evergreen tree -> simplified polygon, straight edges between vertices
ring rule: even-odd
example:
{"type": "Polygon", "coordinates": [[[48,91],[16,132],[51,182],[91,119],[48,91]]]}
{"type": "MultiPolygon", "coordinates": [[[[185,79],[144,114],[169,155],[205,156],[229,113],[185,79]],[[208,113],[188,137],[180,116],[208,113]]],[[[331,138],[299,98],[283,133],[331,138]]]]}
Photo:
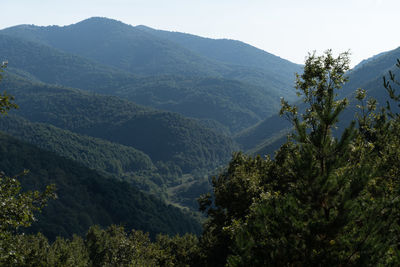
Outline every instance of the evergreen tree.
{"type": "MultiPolygon", "coordinates": [[[[328,50],[323,56],[310,55],[306,61],[303,75],[297,77],[297,88],[304,97],[304,101],[308,106],[304,114],[298,116],[297,109],[283,100],[281,114],[285,114],[294,125],[293,143],[289,143],[277,153],[279,157],[284,156],[286,163],[286,171],[282,170],[284,178],[281,182],[286,183],[285,190],[270,190],[263,193],[259,201],[252,204],[250,212],[244,221],[235,223],[231,228],[237,237],[233,255],[228,260],[230,266],[242,266],[248,264],[253,266],[278,265],[316,266],[365,265],[375,265],[387,251],[389,245],[387,231],[391,230],[393,209],[389,209],[388,203],[369,190],[371,185],[380,174],[375,157],[371,157],[374,145],[360,135],[353,122],[342,133],[340,138],[334,138],[333,131],[340,115],[347,104],[347,99],[335,100],[336,92],[346,80],[344,75],[348,68],[348,57],[346,53],[334,59],[328,50]]],[[[282,174],[274,178],[279,181],[282,174]]]]}
{"type": "MultiPolygon", "coordinates": [[[[296,88],[303,97],[306,107],[304,114],[298,114],[298,108],[282,100],[281,114],[286,116],[293,124],[295,131],[288,142],[280,148],[273,159],[263,159],[241,156],[242,160],[236,155],[225,172],[214,180],[214,199],[209,196],[201,199],[201,207],[210,215],[201,242],[205,252],[205,265],[223,266],[227,261],[229,266],[310,266],[371,265],[396,262],[395,249],[398,220],[397,209],[399,187],[394,181],[398,174],[399,145],[398,138],[386,133],[396,132],[393,123],[386,120],[386,114],[373,114],[374,100],[368,102],[369,111],[359,118],[359,129],[353,121],[346,129],[337,130],[336,125],[341,113],[347,105],[347,99],[338,100],[336,93],[347,79],[345,75],[349,62],[347,53],[340,54],[336,59],[329,50],[323,56],[310,54],[306,61],[303,74],[297,76],[296,88]],[[387,180],[389,164],[394,174],[387,180]]],[[[358,99],[363,100],[359,90],[358,99]]]]}

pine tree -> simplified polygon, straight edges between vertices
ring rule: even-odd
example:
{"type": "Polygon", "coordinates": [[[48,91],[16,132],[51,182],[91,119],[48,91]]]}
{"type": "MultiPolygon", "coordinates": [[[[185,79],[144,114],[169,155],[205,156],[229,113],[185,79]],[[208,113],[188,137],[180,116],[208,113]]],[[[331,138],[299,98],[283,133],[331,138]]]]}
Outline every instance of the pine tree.
{"type": "MultiPolygon", "coordinates": [[[[335,128],[340,115],[349,102],[345,99],[338,100],[336,93],[347,79],[345,74],[348,69],[349,61],[347,53],[340,54],[336,59],[329,50],[322,57],[311,53],[306,61],[303,74],[297,76],[296,88],[303,97],[306,108],[304,114],[297,114],[298,107],[290,105],[283,100],[281,114],[286,116],[293,124],[295,131],[291,138],[277,153],[274,160],[266,159],[263,172],[237,165],[218,179],[221,181],[214,184],[216,196],[215,207],[209,210],[221,212],[212,214],[209,223],[215,221],[207,229],[218,229],[228,243],[228,266],[323,266],[374,265],[380,263],[393,247],[388,233],[393,232],[395,223],[395,208],[394,199],[376,191],[379,186],[374,186],[383,173],[383,169],[377,162],[374,143],[365,138],[361,129],[357,129],[354,121],[347,128],[340,131],[335,128]],[[230,214],[232,209],[227,203],[248,203],[248,198],[241,194],[230,193],[222,206],[217,202],[221,188],[228,192],[233,189],[232,182],[239,169],[245,170],[240,175],[256,182],[260,190],[256,194],[250,195],[251,202],[240,216],[226,216],[222,223],[216,221],[216,215],[230,214]]],[[[245,190],[250,191],[251,186],[247,186],[245,190]]],[[[211,232],[206,230],[204,237],[211,232]]]]}

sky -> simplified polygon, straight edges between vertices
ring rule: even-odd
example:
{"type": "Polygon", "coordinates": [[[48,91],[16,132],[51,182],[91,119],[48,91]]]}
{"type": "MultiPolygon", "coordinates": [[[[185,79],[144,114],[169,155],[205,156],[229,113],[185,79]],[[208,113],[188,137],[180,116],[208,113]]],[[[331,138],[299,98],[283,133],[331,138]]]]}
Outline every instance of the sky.
{"type": "Polygon", "coordinates": [[[211,38],[225,38],[239,40],[296,63],[302,64],[308,53],[314,51],[320,53],[331,48],[335,54],[350,50],[352,66],[367,58],[382,52],[394,49],[400,46],[398,14],[400,7],[400,0],[0,0],[0,29],[21,24],[33,24],[41,26],[54,25],[69,25],[94,16],[112,18],[134,26],[143,25],[158,29],[183,32],[211,38]]]}

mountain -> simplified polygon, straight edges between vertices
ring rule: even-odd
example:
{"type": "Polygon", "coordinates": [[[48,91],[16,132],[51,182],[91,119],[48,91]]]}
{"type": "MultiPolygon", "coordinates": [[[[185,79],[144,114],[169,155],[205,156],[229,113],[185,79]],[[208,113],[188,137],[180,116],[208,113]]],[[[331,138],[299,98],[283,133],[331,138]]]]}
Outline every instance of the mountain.
{"type": "MultiPolygon", "coordinates": [[[[210,104],[202,110],[209,113],[200,116],[200,121],[185,118],[175,113],[159,111],[141,106],[110,96],[102,96],[64,87],[62,85],[79,87],[89,91],[112,95],[120,95],[133,100],[146,91],[140,88],[149,88],[149,84],[168,84],[171,79],[182,89],[192,82],[189,78],[145,77],[137,77],[124,71],[100,64],[89,59],[73,55],[42,44],[7,35],[0,34],[0,60],[9,60],[5,81],[0,86],[16,96],[17,102],[21,107],[18,112],[23,117],[31,122],[40,122],[46,125],[20,123],[6,129],[12,134],[25,132],[31,135],[18,136],[29,142],[69,158],[80,161],[87,166],[116,175],[134,184],[143,191],[156,193],[164,198],[172,199],[172,203],[191,203],[193,209],[197,209],[196,196],[182,202],[180,197],[175,195],[176,190],[167,194],[166,187],[190,182],[189,193],[199,190],[195,187],[200,183],[205,194],[210,184],[202,179],[210,171],[226,162],[237,147],[232,140],[224,135],[216,132],[230,133],[226,125],[233,127],[241,122],[257,121],[260,117],[250,110],[238,107],[227,99],[212,102],[216,105],[221,101],[226,107],[213,113],[208,111],[210,104]],[[141,150],[158,170],[142,170],[132,173],[124,162],[127,148],[141,150]],[[116,151],[122,152],[120,158],[113,153],[99,153],[111,147],[116,151]],[[58,147],[64,138],[69,138],[71,147],[58,147]],[[97,141],[82,139],[82,135],[92,135],[97,141]],[[95,145],[85,150],[81,147],[87,142],[95,145]],[[232,120],[231,110],[236,110],[237,119],[232,120]],[[54,143],[45,144],[45,139],[51,137],[54,143]],[[32,136],[33,131],[44,136],[32,136]],[[216,117],[227,124],[217,123],[216,117]],[[131,89],[137,88],[137,96],[131,89]],[[87,156],[78,153],[83,150],[87,156]],[[211,115],[213,119],[208,119],[207,114],[211,115]],[[190,176],[181,176],[190,172],[190,176]],[[109,140],[106,146],[104,140],[109,140]]],[[[204,77],[204,82],[208,79],[217,84],[232,82],[214,80],[204,77]]],[[[242,90],[247,89],[234,80],[232,84],[242,90]]],[[[194,92],[196,88],[182,92],[194,92]]],[[[193,106],[185,105],[193,110],[193,106]]],[[[173,94],[163,94],[169,97],[173,94]]],[[[136,158],[130,154],[131,159],[136,158]]],[[[163,97],[159,96],[157,101],[163,97]]]]}
{"type": "Polygon", "coordinates": [[[123,71],[103,65],[82,57],[66,53],[45,45],[6,35],[0,33],[0,59],[9,61],[9,69],[30,80],[73,87],[104,94],[108,94],[122,97],[139,104],[180,113],[184,115],[204,120],[213,120],[225,126],[232,132],[236,132],[248,127],[268,116],[278,109],[279,96],[272,92],[266,95],[264,87],[247,84],[240,81],[218,78],[193,76],[189,77],[180,75],[138,77],[123,71]]]}
{"type": "Polygon", "coordinates": [[[156,108],[180,113],[186,116],[197,118],[203,120],[213,120],[223,125],[228,128],[230,132],[234,133],[250,126],[269,116],[279,109],[279,97],[276,95],[266,95],[261,87],[246,84],[239,81],[208,77],[193,77],[189,78],[181,76],[163,76],[165,77],[147,78],[140,79],[139,86],[135,89],[124,88],[114,91],[113,94],[127,99],[139,104],[156,108]]]}
{"type": "Polygon", "coordinates": [[[294,78],[294,73],[301,71],[301,66],[283,59],[239,41],[227,40],[216,40],[180,33],[159,31],[143,26],[134,27],[112,19],[94,17],[72,25],[61,27],[56,26],[44,27],[39,27],[32,25],[21,25],[2,30],[3,33],[42,43],[67,52],[83,56],[93,60],[138,74],[148,75],[167,74],[217,76],[254,82],[259,80],[258,85],[264,86],[270,90],[288,90],[284,93],[294,96],[294,91],[281,85],[290,85],[294,78]],[[250,74],[251,80],[245,77],[250,74]],[[257,73],[258,69],[263,73],[257,73]],[[240,75],[244,77],[235,77],[240,75]]]}
{"type": "MultiPolygon", "coordinates": [[[[190,34],[152,29],[143,25],[135,27],[156,36],[178,44],[185,48],[202,56],[219,62],[232,65],[248,67],[255,72],[262,70],[268,77],[269,82],[274,83],[287,95],[293,95],[292,85],[294,84],[290,83],[294,80],[294,73],[300,73],[302,70],[302,66],[289,61],[262,50],[240,41],[227,39],[216,39],[206,38],[190,34]]],[[[258,84],[258,82],[253,80],[247,80],[248,82],[258,84]]],[[[243,71],[238,71],[239,74],[243,71]]]]}
{"type": "Polygon", "coordinates": [[[44,27],[39,27],[31,25],[23,25],[10,28],[3,30],[3,33],[42,43],[66,52],[82,56],[106,65],[110,65],[136,74],[148,75],[171,74],[197,75],[202,74],[216,76],[224,67],[182,48],[171,42],[161,39],[131,26],[118,21],[102,18],[91,18],[72,25],[61,27],[56,26],[44,27]]]}
{"type": "Polygon", "coordinates": [[[150,192],[172,204],[190,208],[195,212],[198,208],[196,198],[209,191],[210,183],[206,176],[214,173],[216,168],[228,161],[232,152],[238,148],[231,139],[213,131],[194,120],[188,119],[174,113],[164,112],[138,106],[130,102],[113,97],[97,95],[73,89],[31,82],[8,72],[3,84],[7,91],[15,95],[20,108],[12,113],[22,116],[23,118],[14,115],[0,119],[0,129],[25,141],[68,158],[75,160],[88,167],[131,183],[144,192],[150,192]]]}
{"type": "Polygon", "coordinates": [[[38,43],[29,41],[0,33],[0,61],[8,61],[8,69],[32,81],[41,81],[47,83],[79,88],[101,93],[106,93],[116,87],[131,83],[134,78],[130,74],[111,67],[99,64],[91,60],[64,52],[60,50],[38,43]]]}
{"type": "Polygon", "coordinates": [[[42,149],[53,152],[59,155],[75,161],[87,167],[100,172],[107,176],[113,176],[133,184],[143,191],[157,193],[162,193],[161,187],[169,182],[163,176],[159,174],[156,166],[154,165],[149,156],[142,152],[133,148],[104,140],[74,133],[70,131],[61,129],[48,124],[40,123],[33,123],[21,117],[13,115],[9,115],[4,117],[0,118],[0,130],[18,139],[36,146],[42,149]]]}
{"type": "Polygon", "coordinates": [[[199,195],[208,191],[210,184],[207,176],[230,159],[232,151],[239,149],[234,141],[225,135],[236,133],[270,116],[279,109],[279,97],[293,98],[292,84],[295,71],[300,71],[300,66],[241,42],[229,40],[215,40],[183,34],[158,31],[141,26],[135,27],[113,20],[102,18],[93,18],[64,27],[39,27],[31,25],[21,25],[0,31],[0,60],[8,60],[9,64],[4,88],[15,96],[20,107],[13,117],[0,123],[1,128],[21,139],[79,162],[106,175],[125,180],[148,192],[157,193],[171,203],[196,209],[197,204],[195,200],[199,195]]]}
{"type": "Polygon", "coordinates": [[[125,97],[137,103],[176,112],[204,120],[213,120],[229,128],[231,132],[236,133],[270,116],[279,109],[279,100],[282,96],[290,100],[295,99],[295,93],[293,89],[294,73],[301,71],[301,66],[293,63],[241,42],[230,40],[216,40],[180,33],[174,33],[154,30],[143,26],[134,27],[115,20],[103,18],[91,18],[72,25],[61,27],[56,26],[42,27],[31,25],[22,25],[4,29],[0,33],[16,39],[13,44],[2,44],[0,57],[9,60],[10,65],[29,73],[46,83],[53,83],[97,92],[125,97]],[[23,48],[32,47],[34,51],[17,50],[21,47],[16,43],[23,40],[31,42],[23,48]],[[57,59],[47,58],[50,53],[57,59]],[[45,53],[44,48],[53,50],[45,53]],[[38,66],[37,62],[43,62],[42,66],[38,66]],[[81,59],[81,64],[74,64],[81,59]],[[75,65],[83,65],[84,69],[75,65]]]}
{"type": "Polygon", "coordinates": [[[170,162],[185,172],[190,172],[196,169],[212,169],[227,161],[235,147],[234,143],[227,137],[217,133],[201,125],[197,121],[185,118],[178,114],[150,109],[139,106],[131,102],[110,96],[103,96],[74,89],[32,82],[9,74],[4,81],[3,88],[16,97],[20,109],[15,113],[33,122],[47,123],[63,129],[90,136],[104,139],[140,150],[149,155],[153,162],[161,161],[170,162]]]}
{"type": "Polygon", "coordinates": [[[43,190],[46,185],[55,184],[58,198],[49,202],[48,206],[41,213],[37,215],[38,221],[33,224],[28,231],[35,232],[40,231],[49,238],[54,240],[56,236],[70,237],[74,234],[84,235],[91,225],[96,224],[104,227],[113,224],[120,224],[125,226],[129,229],[134,228],[149,232],[153,237],[160,232],[174,234],[190,232],[199,233],[200,229],[198,222],[189,216],[182,213],[180,209],[165,204],[154,197],[140,192],[128,183],[118,181],[112,178],[106,178],[95,171],[91,170],[76,162],[59,156],[54,153],[43,150],[4,134],[0,132],[0,169],[7,175],[12,176],[20,173],[27,168],[29,173],[19,178],[24,190],[43,190]]]}

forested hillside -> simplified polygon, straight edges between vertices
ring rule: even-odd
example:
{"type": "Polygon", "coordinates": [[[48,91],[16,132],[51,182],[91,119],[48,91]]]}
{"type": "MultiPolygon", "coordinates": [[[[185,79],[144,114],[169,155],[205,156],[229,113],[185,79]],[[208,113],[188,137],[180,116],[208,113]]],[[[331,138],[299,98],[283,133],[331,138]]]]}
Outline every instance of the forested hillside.
{"type": "Polygon", "coordinates": [[[267,52],[242,42],[236,40],[203,38],[195,35],[177,32],[173,32],[158,30],[141,25],[136,27],[158,37],[169,40],[205,57],[227,64],[231,64],[237,66],[247,67],[250,71],[246,71],[246,68],[238,68],[236,73],[229,75],[234,79],[242,79],[237,77],[238,76],[243,78],[250,83],[265,86],[270,84],[275,86],[280,92],[289,97],[294,97],[294,91],[292,82],[294,78],[294,73],[303,71],[301,66],[280,58],[267,52]],[[256,75],[265,75],[264,79],[256,75]],[[246,75],[250,76],[245,78],[246,75]]]}
{"type": "Polygon", "coordinates": [[[254,124],[278,110],[279,96],[274,94],[265,94],[262,87],[250,85],[239,81],[223,79],[224,78],[196,77],[186,78],[182,76],[165,76],[154,78],[145,78],[138,80],[139,87],[134,90],[127,88],[122,88],[112,93],[127,99],[139,104],[156,108],[180,113],[186,116],[202,119],[213,120],[225,126],[233,133],[237,132],[254,124]]]}
{"type": "Polygon", "coordinates": [[[235,146],[229,138],[203,127],[195,121],[183,117],[175,113],[164,112],[141,107],[131,102],[119,99],[115,97],[103,96],[63,87],[30,82],[30,81],[15,77],[4,80],[3,88],[16,97],[20,108],[15,113],[31,121],[48,123],[60,128],[83,134],[101,138],[138,149],[148,154],[154,162],[160,161],[171,162],[185,172],[189,172],[197,168],[212,169],[228,159],[235,146]]]}
{"type": "Polygon", "coordinates": [[[191,232],[199,233],[199,226],[197,221],[184,214],[177,208],[169,206],[152,196],[140,192],[128,183],[119,181],[115,178],[106,177],[95,171],[91,170],[76,162],[61,157],[57,155],[38,148],[1,133],[0,138],[0,168],[7,176],[13,176],[21,173],[25,170],[29,170],[29,174],[19,177],[25,190],[43,190],[46,185],[54,184],[56,188],[57,199],[49,202],[48,207],[38,217],[38,222],[32,225],[31,232],[41,232],[50,239],[55,239],[56,236],[70,237],[74,234],[83,235],[90,226],[96,224],[106,226],[113,224],[119,224],[149,232],[154,236],[160,232],[172,234],[191,232]]]}
{"type": "Polygon", "coordinates": [[[64,87],[35,82],[8,72],[2,84],[4,88],[18,99],[19,110],[13,112],[27,121],[10,117],[0,123],[6,132],[42,148],[74,160],[92,169],[110,174],[135,186],[142,191],[156,195],[169,203],[196,211],[198,207],[196,199],[211,188],[207,175],[213,174],[217,168],[228,162],[232,152],[237,149],[236,144],[228,137],[215,131],[209,124],[186,118],[178,114],[150,109],[116,97],[104,96],[64,87]]]}
{"type": "Polygon", "coordinates": [[[153,193],[162,194],[162,188],[170,183],[169,176],[160,174],[157,168],[151,160],[149,156],[142,152],[133,148],[104,140],[74,133],[70,131],[61,129],[48,124],[38,123],[33,123],[21,117],[12,115],[0,119],[0,130],[14,137],[34,145],[42,149],[52,152],[80,163],[85,166],[103,173],[106,175],[110,175],[133,184],[138,188],[144,191],[153,193]]]}
{"type": "Polygon", "coordinates": [[[94,17],[75,24],[63,27],[54,26],[50,27],[38,27],[30,25],[23,25],[9,28],[2,31],[3,33],[42,43],[70,53],[80,55],[105,64],[110,65],[137,74],[149,75],[170,74],[223,77],[248,82],[264,87],[266,91],[274,92],[282,96],[294,97],[293,85],[294,77],[293,73],[301,70],[300,66],[251,46],[236,41],[214,40],[177,33],[171,33],[155,30],[141,26],[134,27],[111,19],[94,17]],[[74,41],[79,39],[79,44],[74,41]]]}
{"type": "Polygon", "coordinates": [[[55,84],[78,88],[94,92],[122,97],[139,104],[181,113],[186,116],[202,119],[213,120],[229,128],[233,133],[250,126],[278,110],[280,93],[265,91],[265,87],[252,85],[238,81],[220,78],[192,76],[185,76],[181,73],[173,76],[162,76],[140,77],[130,74],[125,71],[109,67],[79,56],[75,56],[41,44],[6,35],[0,34],[0,58],[9,60],[9,70],[33,81],[42,81],[46,83],[55,84]]]}
{"type": "Polygon", "coordinates": [[[54,26],[52,27],[38,27],[31,25],[26,25],[18,26],[3,30],[4,33],[43,43],[47,45],[69,53],[83,56],[104,64],[113,66],[133,73],[145,75],[174,74],[180,73],[186,75],[199,75],[201,74],[214,76],[218,75],[218,72],[225,68],[223,65],[217,65],[213,62],[180,47],[169,41],[157,38],[152,35],[121,22],[104,18],[91,18],[72,25],[63,27],[54,26]]]}
{"type": "Polygon", "coordinates": [[[293,89],[294,73],[301,70],[300,66],[243,43],[224,40],[213,40],[176,33],[172,35],[140,26],[134,27],[117,21],[104,18],[92,18],[76,24],[63,27],[54,26],[48,27],[39,27],[31,25],[22,25],[5,29],[0,32],[0,58],[9,61],[10,68],[17,68],[19,72],[25,72],[27,77],[50,83],[88,90],[99,93],[123,97],[139,104],[176,112],[203,120],[213,120],[229,129],[232,133],[236,133],[270,116],[279,110],[279,98],[295,99],[295,93],[293,89]],[[211,54],[205,51],[224,51],[225,55],[221,57],[211,54]]]}

